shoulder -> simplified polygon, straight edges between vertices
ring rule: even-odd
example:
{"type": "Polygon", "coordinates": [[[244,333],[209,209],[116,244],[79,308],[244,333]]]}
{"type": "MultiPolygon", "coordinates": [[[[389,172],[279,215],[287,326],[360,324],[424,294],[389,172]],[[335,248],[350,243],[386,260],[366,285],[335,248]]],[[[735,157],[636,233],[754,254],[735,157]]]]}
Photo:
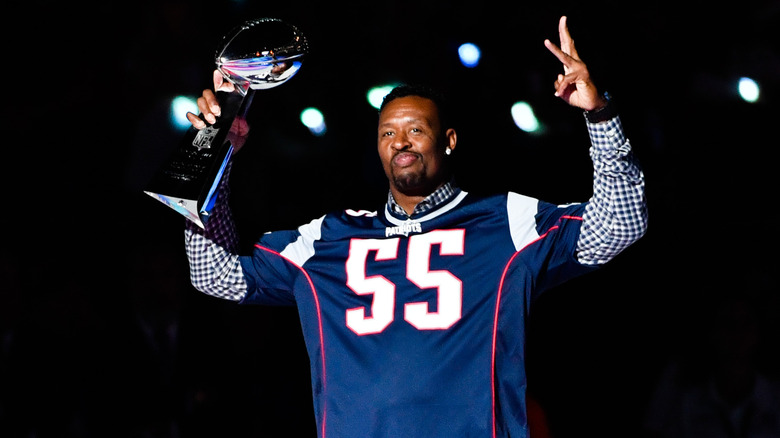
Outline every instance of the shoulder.
{"type": "Polygon", "coordinates": [[[376,211],[354,209],[346,209],[329,213],[303,226],[302,229],[316,230],[318,239],[329,241],[338,240],[359,236],[372,237],[378,228],[384,230],[384,225],[380,224],[379,215],[376,211]]]}

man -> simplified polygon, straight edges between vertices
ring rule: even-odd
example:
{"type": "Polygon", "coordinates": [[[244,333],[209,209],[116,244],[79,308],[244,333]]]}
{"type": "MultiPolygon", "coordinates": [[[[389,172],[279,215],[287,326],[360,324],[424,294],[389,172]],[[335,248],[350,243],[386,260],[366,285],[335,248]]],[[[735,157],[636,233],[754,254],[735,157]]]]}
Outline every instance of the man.
{"type": "MultiPolygon", "coordinates": [[[[457,147],[457,136],[438,97],[421,88],[399,87],[387,95],[379,112],[377,149],[389,183],[388,201],[382,211],[344,211],[325,215],[294,230],[263,234],[250,255],[238,255],[235,233],[227,201],[226,180],[205,231],[189,223],[185,232],[192,282],[201,292],[246,304],[297,305],[310,361],[314,407],[319,437],[527,437],[524,352],[525,318],[530,302],[543,291],[604,264],[644,234],[646,227],[644,180],[612,105],[596,88],[576,51],[563,16],[559,23],[560,48],[546,39],[545,46],[563,63],[564,73],[555,80],[555,95],[586,112],[594,170],[594,196],[586,203],[558,206],[512,192],[479,199],[454,185],[448,159],[457,147]]],[[[206,89],[198,103],[204,120],[211,124],[220,113],[213,92],[206,89]]],[[[207,124],[193,114],[187,115],[197,129],[207,124]]],[[[231,88],[215,74],[216,90],[231,88]]]]}

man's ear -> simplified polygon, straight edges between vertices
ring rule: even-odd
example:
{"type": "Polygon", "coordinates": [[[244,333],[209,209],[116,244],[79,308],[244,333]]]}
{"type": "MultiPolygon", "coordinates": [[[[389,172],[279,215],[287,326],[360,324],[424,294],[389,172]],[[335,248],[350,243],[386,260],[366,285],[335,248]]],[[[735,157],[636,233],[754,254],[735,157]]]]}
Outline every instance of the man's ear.
{"type": "Polygon", "coordinates": [[[446,147],[450,149],[452,152],[455,148],[457,143],[457,134],[455,130],[456,129],[450,128],[445,133],[446,142],[446,147]]]}

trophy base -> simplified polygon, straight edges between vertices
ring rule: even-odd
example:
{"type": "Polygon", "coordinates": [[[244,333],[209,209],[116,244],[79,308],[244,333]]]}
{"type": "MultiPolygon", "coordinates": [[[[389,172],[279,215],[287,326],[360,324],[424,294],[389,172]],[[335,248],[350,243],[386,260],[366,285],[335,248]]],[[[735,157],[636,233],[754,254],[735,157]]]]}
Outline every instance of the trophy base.
{"type": "Polygon", "coordinates": [[[218,194],[218,188],[228,163],[232,155],[233,148],[230,142],[226,142],[216,154],[211,153],[195,155],[200,161],[204,161],[210,165],[192,166],[201,170],[194,174],[181,173],[182,160],[194,160],[192,153],[184,154],[180,151],[192,142],[186,141],[169,162],[167,166],[160,171],[144,192],[181,214],[203,229],[209,218],[218,194]]]}
{"type": "Polygon", "coordinates": [[[151,192],[149,190],[144,192],[181,214],[200,227],[204,229],[208,216],[208,212],[198,208],[197,202],[187,199],[178,198],[151,192]]]}

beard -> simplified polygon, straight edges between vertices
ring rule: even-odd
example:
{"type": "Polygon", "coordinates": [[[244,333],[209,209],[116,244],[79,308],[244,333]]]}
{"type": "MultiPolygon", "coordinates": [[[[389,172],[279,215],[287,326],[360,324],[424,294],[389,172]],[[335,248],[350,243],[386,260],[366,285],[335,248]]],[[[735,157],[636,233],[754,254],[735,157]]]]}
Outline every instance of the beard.
{"type": "Polygon", "coordinates": [[[400,192],[410,196],[422,195],[426,195],[430,192],[429,187],[431,184],[424,172],[404,172],[400,174],[393,174],[393,185],[400,192]]]}

